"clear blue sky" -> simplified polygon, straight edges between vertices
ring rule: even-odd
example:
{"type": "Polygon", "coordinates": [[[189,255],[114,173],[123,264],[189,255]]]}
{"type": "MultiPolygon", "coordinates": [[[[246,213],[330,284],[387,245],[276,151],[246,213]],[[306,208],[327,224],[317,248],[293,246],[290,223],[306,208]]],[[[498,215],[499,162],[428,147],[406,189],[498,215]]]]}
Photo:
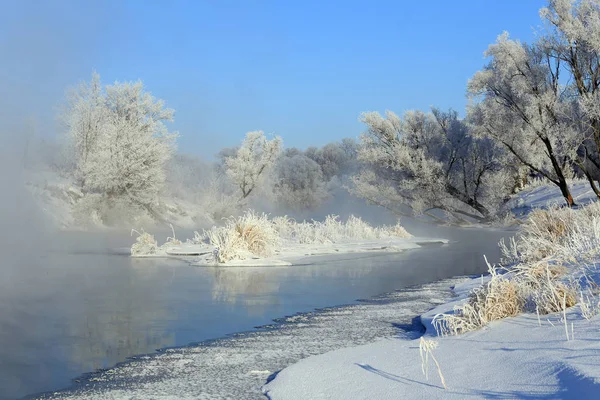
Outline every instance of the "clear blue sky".
{"type": "Polygon", "coordinates": [[[16,121],[26,115],[35,115],[46,135],[56,131],[53,116],[68,86],[87,79],[95,68],[105,82],[142,79],[149,90],[176,110],[176,121],[172,127],[180,131],[179,150],[209,157],[223,147],[238,144],[246,131],[261,129],[283,137],[285,145],[303,148],[359,135],[363,127],[357,120],[360,112],[392,110],[399,113],[412,108],[427,109],[432,105],[463,111],[466,103],[465,88],[468,80],[484,63],[483,52],[504,29],[523,41],[533,41],[535,28],[541,24],[537,11],[546,4],[543,0],[371,1],[114,1],[0,1],[0,118],[16,121]]]}

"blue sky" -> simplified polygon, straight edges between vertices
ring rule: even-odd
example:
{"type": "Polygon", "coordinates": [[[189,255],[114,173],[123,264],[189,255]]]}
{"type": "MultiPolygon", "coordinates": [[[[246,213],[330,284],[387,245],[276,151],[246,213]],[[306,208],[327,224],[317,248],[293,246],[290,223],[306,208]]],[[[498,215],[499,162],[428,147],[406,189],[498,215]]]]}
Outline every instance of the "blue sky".
{"type": "Polygon", "coordinates": [[[543,0],[379,1],[97,1],[0,1],[0,86],[4,92],[0,102],[0,118],[5,119],[4,129],[12,129],[23,118],[33,114],[38,121],[40,135],[49,135],[57,132],[54,116],[67,86],[89,79],[92,69],[97,70],[105,83],[142,79],[149,91],[176,110],[176,121],[171,127],[180,131],[179,149],[211,158],[221,147],[237,145],[247,131],[260,129],[283,137],[285,145],[303,148],[349,137],[357,137],[363,128],[358,121],[359,112],[391,110],[400,113],[408,109],[428,109],[431,105],[463,111],[466,103],[465,89],[468,79],[484,65],[483,52],[503,30],[524,41],[533,41],[535,28],[541,24],[537,11],[546,4],[543,0]]]}

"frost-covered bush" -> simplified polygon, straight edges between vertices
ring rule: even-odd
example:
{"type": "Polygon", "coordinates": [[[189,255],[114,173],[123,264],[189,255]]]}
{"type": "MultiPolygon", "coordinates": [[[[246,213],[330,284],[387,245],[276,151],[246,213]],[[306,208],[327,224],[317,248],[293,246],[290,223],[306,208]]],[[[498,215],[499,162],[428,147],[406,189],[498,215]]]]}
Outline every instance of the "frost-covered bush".
{"type": "Polygon", "coordinates": [[[215,258],[217,262],[222,263],[233,260],[239,260],[248,258],[252,256],[268,257],[272,255],[280,240],[279,234],[276,230],[266,214],[258,214],[252,211],[248,211],[240,217],[231,217],[227,219],[224,227],[214,227],[209,230],[205,231],[204,235],[215,249],[215,258]]]}
{"type": "MultiPolygon", "coordinates": [[[[194,232],[194,238],[187,243],[203,246],[211,246],[214,250],[213,255],[216,263],[224,263],[234,260],[243,260],[251,258],[272,256],[283,243],[292,246],[298,244],[328,244],[352,241],[401,238],[407,238],[412,236],[398,223],[393,226],[373,227],[357,217],[352,216],[345,222],[340,221],[337,215],[328,215],[324,221],[298,222],[286,216],[269,219],[268,214],[260,214],[248,209],[243,215],[224,219],[224,226],[214,226],[210,229],[199,232],[194,232]]],[[[153,252],[167,250],[171,246],[177,246],[182,243],[175,236],[172,224],[173,236],[168,238],[166,243],[160,247],[154,246],[154,250],[144,250],[153,252]]],[[[138,238],[138,242],[145,243],[152,238],[143,233],[138,238]]],[[[132,249],[132,255],[143,254],[143,250],[136,250],[140,245],[136,243],[132,249]]]]}
{"type": "Polygon", "coordinates": [[[472,292],[467,302],[455,308],[454,314],[443,314],[435,317],[434,322],[439,334],[456,334],[480,328],[493,320],[509,317],[524,311],[545,314],[560,312],[580,302],[582,311],[585,315],[590,316],[596,313],[595,304],[600,304],[595,298],[596,293],[592,293],[598,286],[597,262],[600,255],[600,204],[595,203],[578,209],[555,207],[533,211],[522,226],[517,238],[508,245],[501,242],[501,247],[504,257],[504,262],[513,264],[502,273],[499,268],[489,267],[491,276],[488,283],[472,292]]]}
{"type": "Polygon", "coordinates": [[[594,203],[577,209],[553,206],[545,210],[534,210],[522,225],[516,239],[507,245],[501,241],[501,249],[506,262],[534,262],[549,258],[556,259],[573,264],[584,263],[594,259],[600,255],[600,204],[594,203]]]}
{"type": "Polygon", "coordinates": [[[524,310],[525,300],[522,295],[519,283],[502,275],[497,268],[489,266],[490,280],[480,287],[473,290],[464,304],[455,307],[452,314],[439,314],[434,317],[433,323],[438,335],[458,334],[479,329],[493,321],[517,315],[524,310]]]}
{"type": "Polygon", "coordinates": [[[393,226],[389,226],[373,227],[358,217],[351,215],[346,222],[341,222],[338,215],[327,215],[324,221],[309,221],[297,222],[286,217],[278,217],[273,220],[273,225],[283,239],[304,244],[321,244],[336,243],[353,240],[373,240],[389,238],[408,238],[412,236],[400,225],[400,222],[393,226]]]}
{"type": "Polygon", "coordinates": [[[259,214],[249,209],[242,216],[226,218],[224,227],[214,227],[201,233],[196,232],[192,242],[198,244],[207,243],[215,248],[215,260],[220,263],[232,260],[241,260],[253,257],[267,257],[273,255],[280,244],[285,243],[289,245],[300,244],[328,244],[356,240],[372,240],[390,238],[407,238],[411,236],[399,223],[393,226],[372,227],[357,217],[352,216],[345,222],[340,221],[338,216],[329,214],[324,221],[297,222],[287,216],[281,217],[276,217],[270,220],[266,214],[259,214]]]}
{"type": "Polygon", "coordinates": [[[479,329],[493,321],[515,316],[523,312],[531,312],[540,315],[559,312],[574,306],[577,302],[577,295],[580,288],[579,282],[568,277],[566,268],[546,263],[535,263],[531,264],[520,264],[509,270],[503,271],[496,267],[489,266],[490,277],[488,282],[472,291],[465,303],[454,307],[453,314],[439,314],[434,317],[434,326],[439,335],[458,334],[479,329]]]}
{"type": "Polygon", "coordinates": [[[157,254],[156,253],[158,249],[158,244],[153,235],[150,234],[144,231],[139,232],[132,229],[132,234],[137,233],[138,235],[135,242],[131,248],[131,256],[141,256],[157,254]]]}

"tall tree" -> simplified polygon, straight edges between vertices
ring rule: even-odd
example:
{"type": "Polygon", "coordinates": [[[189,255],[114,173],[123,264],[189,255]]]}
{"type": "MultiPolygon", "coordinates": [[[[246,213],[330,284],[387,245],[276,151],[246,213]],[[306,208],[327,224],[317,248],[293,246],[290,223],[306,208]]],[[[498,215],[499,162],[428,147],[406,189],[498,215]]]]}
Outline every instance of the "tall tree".
{"type": "Polygon", "coordinates": [[[156,99],[149,93],[145,91],[141,81],[136,82],[117,83],[102,88],[99,76],[94,74],[90,83],[81,84],[69,98],[63,117],[67,122],[68,136],[71,140],[77,174],[84,192],[103,195],[107,201],[123,199],[148,211],[154,216],[153,206],[165,180],[165,165],[174,152],[177,133],[169,132],[164,122],[172,121],[174,111],[165,107],[164,102],[156,99]]]}
{"type": "Polygon", "coordinates": [[[372,202],[401,213],[399,205],[407,206],[414,212],[431,214],[432,210],[439,209],[455,215],[467,216],[482,221],[490,219],[506,194],[506,175],[501,172],[501,154],[491,141],[471,138],[464,122],[459,119],[455,111],[442,112],[435,109],[430,113],[415,111],[406,112],[402,118],[389,111],[383,116],[376,112],[364,113],[360,119],[367,125],[367,130],[361,137],[359,158],[368,167],[354,178],[354,192],[372,202]]]}
{"type": "Polygon", "coordinates": [[[226,171],[228,175],[240,190],[241,194],[241,200],[246,199],[257,187],[265,177],[280,155],[282,147],[282,141],[280,137],[276,137],[270,140],[267,139],[262,131],[254,131],[246,134],[246,136],[240,147],[236,150],[223,155],[226,171]]]}
{"type": "Polygon", "coordinates": [[[571,164],[582,141],[580,133],[569,121],[572,109],[572,103],[568,101],[566,89],[560,84],[561,61],[553,57],[542,44],[530,46],[509,39],[507,32],[499,36],[497,42],[490,45],[485,54],[492,59],[483,70],[476,73],[468,83],[468,90],[473,100],[478,101],[469,108],[469,119],[477,135],[491,139],[499,143],[521,163],[549,180],[558,186],[568,205],[574,204],[567,180],[571,164]]]}
{"type": "Polygon", "coordinates": [[[600,41],[600,2],[596,0],[550,0],[548,7],[540,9],[540,15],[547,23],[546,33],[542,37],[541,42],[548,51],[549,55],[562,63],[569,74],[570,79],[568,84],[572,97],[576,102],[572,115],[572,123],[580,132],[582,136],[582,143],[574,161],[587,178],[595,194],[600,198],[600,191],[596,183],[600,177],[600,41]]]}

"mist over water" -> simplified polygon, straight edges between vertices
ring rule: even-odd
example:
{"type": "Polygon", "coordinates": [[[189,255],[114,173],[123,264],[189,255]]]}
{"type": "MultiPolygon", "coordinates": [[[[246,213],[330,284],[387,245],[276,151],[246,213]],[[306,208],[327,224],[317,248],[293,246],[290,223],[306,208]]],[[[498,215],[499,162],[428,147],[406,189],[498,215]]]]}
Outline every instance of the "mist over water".
{"type": "Polygon", "coordinates": [[[461,241],[448,246],[429,246],[423,249],[397,254],[341,255],[335,258],[307,258],[294,267],[230,268],[197,268],[176,260],[132,259],[121,250],[132,240],[126,236],[101,233],[63,233],[45,236],[44,246],[35,248],[23,239],[21,248],[3,262],[0,302],[0,398],[7,399],[68,386],[72,379],[83,373],[109,367],[133,355],[153,352],[157,348],[185,345],[268,324],[275,318],[324,307],[351,303],[359,299],[456,275],[484,273],[485,267],[481,254],[486,253],[491,260],[499,256],[495,243],[503,233],[462,230],[453,235],[461,241]]]}
{"type": "MultiPolygon", "coordinates": [[[[24,183],[37,173],[38,161],[45,157],[58,157],[54,147],[36,148],[31,144],[41,139],[58,140],[56,113],[66,87],[89,75],[94,66],[93,44],[105,46],[111,41],[98,41],[97,33],[113,35],[96,21],[109,20],[119,11],[99,5],[84,13],[79,6],[52,22],[43,18],[49,5],[39,2],[25,2],[19,6],[18,19],[10,21],[0,15],[0,33],[13,29],[12,33],[0,39],[0,80],[3,90],[0,100],[0,322],[0,399],[10,399],[69,386],[73,378],[100,368],[107,368],[136,354],[152,353],[157,349],[217,338],[270,323],[275,318],[324,307],[351,303],[356,300],[457,275],[485,273],[482,253],[492,260],[498,258],[497,242],[504,232],[481,232],[434,226],[405,218],[401,222],[414,235],[446,238],[458,242],[442,247],[431,247],[399,254],[359,255],[307,259],[294,268],[197,268],[176,260],[130,259],[127,250],[133,240],[125,230],[97,232],[58,232],[24,183]],[[75,14],[86,15],[74,23],[70,16],[75,14]]],[[[317,212],[298,213],[297,219],[322,219],[331,212],[345,219],[352,213],[375,225],[396,223],[394,216],[340,191],[317,212]]],[[[168,235],[161,232],[156,238],[162,240],[168,235]]]]}

